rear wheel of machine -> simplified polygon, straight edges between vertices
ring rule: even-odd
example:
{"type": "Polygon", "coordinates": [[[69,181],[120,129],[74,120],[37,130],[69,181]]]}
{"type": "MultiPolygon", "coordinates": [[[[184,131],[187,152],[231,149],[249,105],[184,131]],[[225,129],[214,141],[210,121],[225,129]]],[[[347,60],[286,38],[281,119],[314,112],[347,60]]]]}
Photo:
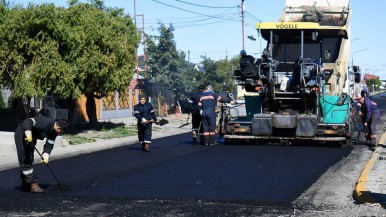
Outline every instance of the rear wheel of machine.
{"type": "Polygon", "coordinates": [[[349,137],[347,138],[345,143],[341,145],[343,146],[341,147],[352,147],[353,143],[352,144],[353,130],[353,125],[352,121],[349,121],[348,125],[349,131],[349,137]]]}
{"type": "Polygon", "coordinates": [[[344,144],[343,143],[341,147],[352,147],[352,140],[350,137],[349,140],[348,138],[344,144]]]}

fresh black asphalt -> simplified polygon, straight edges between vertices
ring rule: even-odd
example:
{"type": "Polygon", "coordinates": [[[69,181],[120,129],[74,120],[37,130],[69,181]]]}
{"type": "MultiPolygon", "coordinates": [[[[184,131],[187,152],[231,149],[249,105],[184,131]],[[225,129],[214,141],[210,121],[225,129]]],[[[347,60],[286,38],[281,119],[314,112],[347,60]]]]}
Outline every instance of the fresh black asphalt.
{"type": "Polygon", "coordinates": [[[50,166],[62,185],[68,187],[66,191],[58,188],[57,182],[48,169],[39,164],[34,167],[41,185],[48,190],[42,195],[21,192],[18,187],[20,183],[18,168],[1,171],[0,175],[2,182],[0,186],[0,210],[4,212],[15,212],[44,211],[69,212],[80,208],[77,204],[90,204],[103,201],[113,207],[121,201],[136,201],[143,200],[152,203],[156,201],[216,201],[220,203],[226,201],[235,204],[240,203],[263,204],[288,204],[297,198],[309,187],[330,167],[350,154],[353,148],[304,146],[228,145],[224,144],[208,147],[190,144],[190,134],[183,134],[154,140],[149,153],[141,151],[139,144],[115,148],[78,156],[57,160],[50,162],[50,166]],[[67,204],[69,208],[61,207],[67,204]]]}

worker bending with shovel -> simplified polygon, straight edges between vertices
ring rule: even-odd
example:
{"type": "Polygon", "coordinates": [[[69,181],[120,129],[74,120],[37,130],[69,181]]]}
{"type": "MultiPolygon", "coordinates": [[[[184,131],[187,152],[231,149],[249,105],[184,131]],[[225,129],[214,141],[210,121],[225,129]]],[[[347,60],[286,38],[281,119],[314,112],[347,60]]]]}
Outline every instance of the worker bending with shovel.
{"type": "Polygon", "coordinates": [[[204,133],[205,144],[206,146],[215,145],[216,140],[215,139],[216,131],[215,133],[216,125],[216,114],[215,109],[217,105],[217,102],[228,103],[235,103],[229,99],[225,99],[218,95],[213,92],[212,86],[209,85],[203,93],[198,104],[202,109],[202,121],[204,133]]]}
{"type": "Polygon", "coordinates": [[[380,112],[378,108],[376,103],[370,99],[366,92],[362,90],[361,92],[362,93],[357,95],[358,104],[357,104],[360,109],[360,111],[359,115],[361,116],[364,128],[368,128],[368,133],[366,135],[366,140],[371,142],[370,143],[370,149],[373,150],[376,148],[377,144],[377,139],[376,130],[378,122],[380,119],[380,112]]]}
{"type": "Polygon", "coordinates": [[[21,190],[36,193],[42,193],[45,191],[37,184],[37,178],[34,174],[34,170],[32,165],[34,161],[34,154],[36,147],[36,143],[38,139],[42,140],[46,139],[46,143],[44,144],[41,162],[45,165],[47,165],[49,161],[49,157],[53,148],[55,140],[57,135],[61,134],[67,129],[68,125],[67,120],[55,120],[51,118],[42,116],[37,117],[25,119],[17,128],[14,135],[19,164],[21,172],[21,177],[22,181],[21,190]]]}

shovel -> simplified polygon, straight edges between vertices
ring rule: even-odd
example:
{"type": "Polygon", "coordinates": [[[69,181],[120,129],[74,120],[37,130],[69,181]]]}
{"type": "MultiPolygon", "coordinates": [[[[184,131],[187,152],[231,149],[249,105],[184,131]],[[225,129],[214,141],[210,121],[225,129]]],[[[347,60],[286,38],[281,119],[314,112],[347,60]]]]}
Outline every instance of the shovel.
{"type": "Polygon", "coordinates": [[[165,119],[162,119],[156,122],[152,120],[153,121],[149,121],[157,125],[161,126],[165,125],[169,123],[169,121],[165,119]]]}
{"type": "MultiPolygon", "coordinates": [[[[49,165],[48,164],[44,166],[48,166],[47,167],[52,174],[56,180],[58,184],[59,189],[69,191],[70,189],[70,187],[66,185],[64,185],[60,182],[58,178],[53,171],[49,165]]],[[[41,158],[42,160],[43,158],[43,157],[41,153],[40,153],[36,147],[34,147],[35,150],[41,158]]]]}
{"type": "Polygon", "coordinates": [[[190,115],[189,113],[185,124],[183,124],[177,128],[181,128],[185,126],[189,125],[189,119],[190,115]]]}

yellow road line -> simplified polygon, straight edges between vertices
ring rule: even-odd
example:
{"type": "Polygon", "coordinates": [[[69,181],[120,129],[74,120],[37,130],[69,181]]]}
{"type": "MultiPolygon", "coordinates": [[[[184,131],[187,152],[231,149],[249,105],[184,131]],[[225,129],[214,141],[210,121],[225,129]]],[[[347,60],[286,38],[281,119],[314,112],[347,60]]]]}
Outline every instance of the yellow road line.
{"type": "Polygon", "coordinates": [[[375,163],[379,156],[380,150],[382,147],[381,145],[385,144],[386,136],[386,132],[384,132],[381,137],[379,141],[378,145],[374,151],[370,159],[365,166],[357,182],[355,189],[355,193],[354,197],[358,203],[377,203],[376,199],[373,198],[370,191],[367,190],[366,186],[368,181],[368,177],[370,173],[373,168],[375,163]]]}

